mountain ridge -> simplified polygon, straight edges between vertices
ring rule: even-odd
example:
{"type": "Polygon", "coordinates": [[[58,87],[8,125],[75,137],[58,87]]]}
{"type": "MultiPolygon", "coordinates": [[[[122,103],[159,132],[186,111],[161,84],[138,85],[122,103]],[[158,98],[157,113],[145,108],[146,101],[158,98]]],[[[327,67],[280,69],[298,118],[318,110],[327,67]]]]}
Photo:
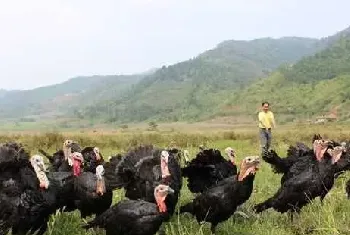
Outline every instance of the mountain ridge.
{"type": "Polygon", "coordinates": [[[285,116],[285,122],[294,121],[298,119],[305,119],[315,118],[320,115],[335,114],[339,120],[350,120],[350,112],[346,111],[350,109],[350,36],[345,36],[340,38],[331,46],[319,52],[312,56],[305,57],[292,66],[282,67],[267,78],[259,81],[244,89],[240,93],[230,99],[229,104],[238,108],[234,111],[220,114],[223,115],[238,115],[251,112],[252,108],[256,104],[262,100],[270,100],[277,111],[280,115],[285,116]]]}
{"type": "MultiPolygon", "coordinates": [[[[248,41],[227,41],[223,44],[219,44],[214,48],[203,53],[192,59],[169,66],[164,66],[153,74],[144,78],[129,91],[123,99],[117,100],[106,106],[100,103],[99,110],[113,110],[107,117],[108,121],[131,122],[139,122],[153,119],[161,121],[196,120],[212,116],[211,112],[222,100],[222,96],[242,88],[257,79],[264,77],[284,63],[294,63],[303,56],[315,53],[319,48],[311,46],[318,43],[318,39],[306,39],[294,37],[287,37],[280,39],[259,39],[248,41]]],[[[86,116],[93,117],[90,112],[95,108],[91,107],[84,112],[86,116]]],[[[105,118],[107,111],[102,111],[99,116],[93,118],[105,118]]]]}

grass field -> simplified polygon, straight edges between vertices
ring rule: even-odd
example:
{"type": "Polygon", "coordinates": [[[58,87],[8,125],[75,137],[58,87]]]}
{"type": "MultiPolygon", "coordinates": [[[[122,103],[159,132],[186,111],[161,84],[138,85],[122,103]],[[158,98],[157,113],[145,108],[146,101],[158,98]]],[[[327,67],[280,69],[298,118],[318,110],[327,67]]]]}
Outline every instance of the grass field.
{"type": "MultiPolygon", "coordinates": [[[[236,150],[239,162],[245,155],[259,155],[259,142],[256,128],[241,127],[233,130],[225,131],[221,128],[209,128],[205,130],[197,128],[184,128],[177,132],[173,130],[147,131],[134,130],[117,133],[97,131],[93,132],[39,133],[8,133],[0,136],[0,142],[11,140],[22,142],[32,154],[36,154],[39,147],[51,151],[61,148],[64,139],[69,138],[78,142],[82,146],[98,146],[105,158],[109,155],[125,151],[133,145],[151,143],[164,148],[173,140],[179,148],[190,150],[192,157],[196,154],[199,144],[204,144],[208,147],[214,147],[223,151],[226,147],[231,146],[236,150]]],[[[250,218],[244,218],[238,214],[234,215],[227,221],[218,226],[217,234],[257,235],[306,234],[324,235],[337,234],[350,234],[350,202],[346,198],[344,186],[347,179],[350,178],[350,174],[345,174],[336,180],[336,187],[327,195],[323,207],[318,200],[303,208],[302,213],[291,223],[288,216],[269,210],[259,215],[254,214],[252,210],[253,205],[264,200],[273,195],[279,186],[280,176],[273,173],[271,169],[266,163],[263,163],[254,183],[254,191],[251,198],[239,209],[247,214],[250,218]]],[[[289,144],[293,144],[297,141],[301,141],[311,145],[311,140],[314,133],[319,133],[329,138],[339,140],[350,139],[350,127],[333,125],[331,126],[298,126],[280,127],[274,131],[273,149],[274,147],[283,157],[289,144]]],[[[84,223],[77,213],[69,213],[57,214],[51,218],[47,235],[61,235],[104,234],[103,230],[95,231],[85,231],[79,227],[84,223]]],[[[171,221],[163,225],[167,234],[210,234],[209,224],[199,225],[191,215],[181,215],[175,214],[171,221]]],[[[194,196],[188,191],[185,180],[178,207],[191,200],[194,196]]],[[[122,190],[115,191],[114,204],[123,198],[122,190]]]]}

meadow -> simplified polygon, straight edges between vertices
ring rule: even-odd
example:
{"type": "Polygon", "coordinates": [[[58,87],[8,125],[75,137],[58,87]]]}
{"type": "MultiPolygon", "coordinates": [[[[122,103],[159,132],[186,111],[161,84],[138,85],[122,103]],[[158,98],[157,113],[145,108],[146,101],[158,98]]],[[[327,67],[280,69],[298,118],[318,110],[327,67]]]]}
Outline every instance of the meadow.
{"type": "MultiPolygon", "coordinates": [[[[156,130],[128,129],[116,132],[110,131],[73,131],[44,133],[40,132],[10,132],[0,135],[0,142],[10,141],[18,141],[25,145],[32,155],[40,148],[53,152],[62,147],[63,140],[68,138],[76,141],[82,146],[98,146],[105,158],[113,154],[125,152],[128,148],[140,144],[153,144],[160,147],[167,147],[171,142],[181,149],[188,149],[192,157],[197,153],[199,144],[219,149],[223,152],[226,147],[231,146],[236,150],[238,164],[247,155],[260,155],[257,129],[251,127],[221,128],[184,128],[180,129],[172,128],[162,129],[160,125],[156,130]]],[[[236,214],[227,221],[218,225],[217,234],[264,235],[293,235],[312,234],[317,235],[350,234],[350,203],[345,194],[345,183],[350,177],[349,173],[344,174],[336,180],[336,185],[327,196],[322,207],[318,198],[302,209],[301,214],[295,217],[292,224],[288,215],[269,210],[261,214],[256,214],[251,210],[255,204],[264,200],[273,195],[279,186],[280,176],[273,173],[269,165],[263,162],[254,183],[254,191],[251,197],[239,210],[245,213],[249,218],[236,214]]],[[[304,142],[310,146],[313,134],[319,133],[325,137],[337,140],[350,140],[350,128],[344,125],[294,125],[290,126],[278,127],[274,132],[273,147],[281,156],[285,156],[288,146],[298,141],[304,142]]],[[[50,220],[47,235],[81,235],[85,234],[92,235],[100,235],[104,234],[103,230],[87,231],[80,227],[85,222],[81,220],[77,211],[70,213],[58,213],[52,216],[50,220]]],[[[175,214],[170,222],[163,224],[167,235],[210,234],[209,224],[198,224],[192,216],[175,214]]],[[[185,179],[178,206],[184,204],[192,199],[194,195],[188,191],[185,179]]],[[[114,204],[123,199],[123,190],[116,190],[114,194],[114,204]]]]}

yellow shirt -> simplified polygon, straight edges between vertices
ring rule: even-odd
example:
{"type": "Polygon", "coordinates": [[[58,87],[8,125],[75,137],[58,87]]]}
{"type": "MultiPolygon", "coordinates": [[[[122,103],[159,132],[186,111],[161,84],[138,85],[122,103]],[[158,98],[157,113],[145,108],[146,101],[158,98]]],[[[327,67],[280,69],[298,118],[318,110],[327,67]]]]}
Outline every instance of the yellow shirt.
{"type": "Polygon", "coordinates": [[[259,122],[259,127],[262,128],[270,128],[275,126],[275,122],[273,113],[270,111],[267,112],[261,111],[258,116],[259,122]]]}

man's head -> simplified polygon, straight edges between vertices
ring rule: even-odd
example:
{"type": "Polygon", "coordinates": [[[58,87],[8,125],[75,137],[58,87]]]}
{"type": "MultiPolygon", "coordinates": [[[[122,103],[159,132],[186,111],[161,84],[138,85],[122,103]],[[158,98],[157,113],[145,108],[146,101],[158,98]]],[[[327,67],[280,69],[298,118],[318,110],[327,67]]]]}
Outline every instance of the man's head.
{"type": "Polygon", "coordinates": [[[262,110],[266,112],[270,109],[269,108],[270,104],[269,103],[265,101],[266,102],[262,102],[262,110]]]}

